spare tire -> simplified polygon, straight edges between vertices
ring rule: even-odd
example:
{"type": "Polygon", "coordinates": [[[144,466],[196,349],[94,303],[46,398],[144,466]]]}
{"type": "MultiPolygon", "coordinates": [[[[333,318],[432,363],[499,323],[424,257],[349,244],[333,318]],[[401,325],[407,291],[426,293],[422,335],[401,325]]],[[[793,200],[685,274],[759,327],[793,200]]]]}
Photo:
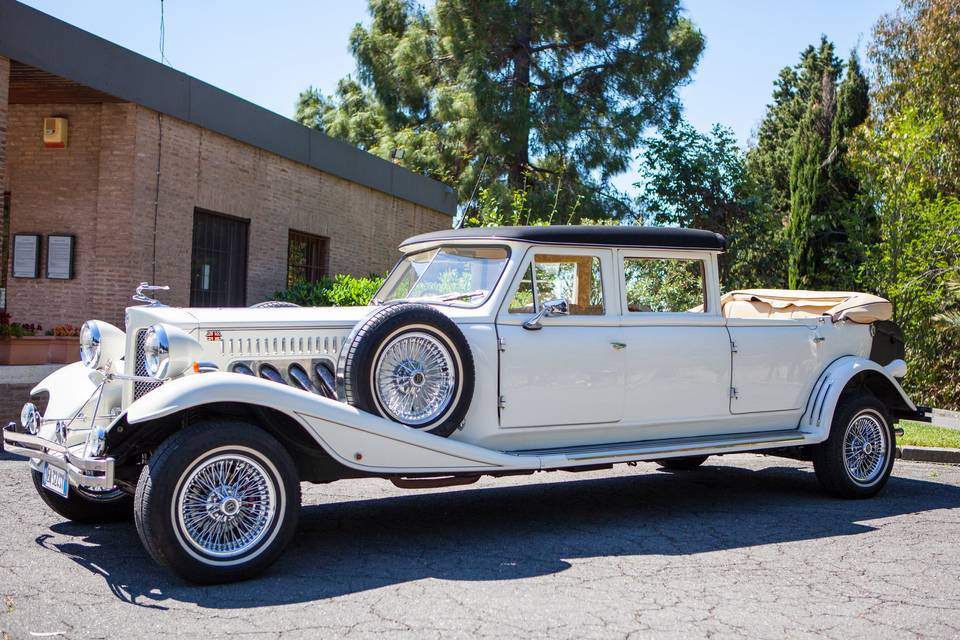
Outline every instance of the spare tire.
{"type": "Polygon", "coordinates": [[[474,363],[468,343],[459,327],[443,313],[430,305],[402,303],[388,306],[376,311],[355,328],[338,362],[338,382],[342,383],[345,401],[360,409],[419,430],[446,437],[461,426],[471,403],[474,390],[474,363]]]}
{"type": "Polygon", "coordinates": [[[291,302],[276,300],[267,300],[252,305],[248,308],[299,308],[300,305],[291,302]]]}

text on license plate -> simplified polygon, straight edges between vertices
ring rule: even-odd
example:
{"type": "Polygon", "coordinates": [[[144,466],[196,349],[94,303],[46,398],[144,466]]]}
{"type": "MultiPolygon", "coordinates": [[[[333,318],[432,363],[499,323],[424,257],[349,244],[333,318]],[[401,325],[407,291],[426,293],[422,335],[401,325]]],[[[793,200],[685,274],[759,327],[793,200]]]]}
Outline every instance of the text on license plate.
{"type": "Polygon", "coordinates": [[[49,463],[44,463],[42,477],[42,486],[47,489],[63,497],[68,497],[68,483],[66,471],[50,465],[49,463]]]}

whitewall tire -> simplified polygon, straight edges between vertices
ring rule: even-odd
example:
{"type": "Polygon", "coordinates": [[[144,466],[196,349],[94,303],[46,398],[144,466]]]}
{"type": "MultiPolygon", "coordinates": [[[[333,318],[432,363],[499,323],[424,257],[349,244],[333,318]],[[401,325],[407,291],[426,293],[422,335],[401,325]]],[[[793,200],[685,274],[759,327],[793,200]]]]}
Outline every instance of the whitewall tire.
{"type": "Polygon", "coordinates": [[[299,478],[292,458],[279,442],[257,426],[238,421],[212,420],[192,425],[175,434],[159,446],[142,472],[138,484],[134,508],[135,519],[141,540],[153,559],[185,579],[196,583],[222,583],[248,578],[260,573],[276,560],[295,532],[300,506],[299,478]]]}

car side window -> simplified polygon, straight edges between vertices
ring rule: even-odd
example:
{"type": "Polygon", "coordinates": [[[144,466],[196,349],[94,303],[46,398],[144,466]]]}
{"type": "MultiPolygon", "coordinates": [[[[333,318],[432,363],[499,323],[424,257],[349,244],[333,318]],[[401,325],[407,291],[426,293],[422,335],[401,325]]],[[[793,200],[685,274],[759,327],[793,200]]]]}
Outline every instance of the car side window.
{"type": "Polygon", "coordinates": [[[536,313],[536,309],[533,291],[533,264],[531,263],[521,280],[514,296],[508,308],[508,313],[529,314],[536,313]]]}
{"type": "Polygon", "coordinates": [[[705,308],[704,264],[702,260],[625,257],[623,267],[628,312],[676,312],[703,313],[705,308]]]}
{"type": "Polygon", "coordinates": [[[564,299],[568,302],[570,315],[604,315],[604,307],[600,257],[593,256],[563,255],[541,254],[535,257],[520,283],[516,293],[508,308],[509,313],[534,313],[540,309],[544,301],[555,299],[564,299]]]}

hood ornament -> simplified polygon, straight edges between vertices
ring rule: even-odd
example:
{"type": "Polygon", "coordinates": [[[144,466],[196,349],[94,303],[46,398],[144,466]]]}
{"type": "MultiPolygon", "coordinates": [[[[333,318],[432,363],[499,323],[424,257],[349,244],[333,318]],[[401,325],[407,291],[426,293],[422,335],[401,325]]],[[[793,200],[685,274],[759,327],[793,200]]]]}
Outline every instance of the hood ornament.
{"type": "Polygon", "coordinates": [[[134,296],[132,296],[132,300],[139,302],[145,303],[151,306],[165,306],[158,300],[150,297],[143,292],[160,290],[167,291],[171,288],[165,285],[153,285],[147,282],[141,282],[137,288],[134,296]]]}

